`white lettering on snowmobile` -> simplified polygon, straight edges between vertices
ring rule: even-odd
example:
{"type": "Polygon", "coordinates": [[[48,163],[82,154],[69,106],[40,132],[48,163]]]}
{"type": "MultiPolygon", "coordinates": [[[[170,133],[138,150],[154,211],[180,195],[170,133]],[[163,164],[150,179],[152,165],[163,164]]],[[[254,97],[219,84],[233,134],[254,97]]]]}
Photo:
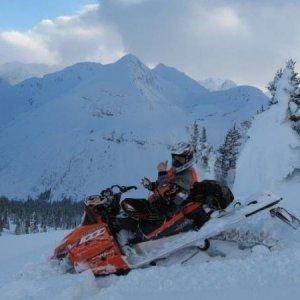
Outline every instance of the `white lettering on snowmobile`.
{"type": "Polygon", "coordinates": [[[78,246],[91,240],[97,237],[102,236],[105,232],[105,228],[101,227],[103,228],[97,229],[97,230],[86,235],[82,237],[78,245],[78,246]]]}

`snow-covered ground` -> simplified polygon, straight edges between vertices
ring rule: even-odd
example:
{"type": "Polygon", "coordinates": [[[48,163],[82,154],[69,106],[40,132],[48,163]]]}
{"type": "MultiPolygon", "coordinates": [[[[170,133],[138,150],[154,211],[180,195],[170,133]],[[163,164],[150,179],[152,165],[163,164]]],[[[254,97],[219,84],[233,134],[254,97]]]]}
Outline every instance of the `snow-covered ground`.
{"type": "MultiPolygon", "coordinates": [[[[298,299],[300,295],[300,241],[298,232],[294,232],[285,225],[274,219],[265,222],[277,230],[277,236],[282,238],[278,246],[270,252],[267,248],[258,245],[252,249],[239,250],[235,243],[225,242],[213,242],[213,246],[226,253],[227,257],[210,257],[205,253],[200,253],[183,265],[178,261],[180,254],[172,257],[166,262],[159,266],[132,271],[126,276],[112,276],[95,279],[89,271],[79,274],[64,274],[58,266],[49,259],[54,247],[67,232],[63,231],[57,231],[19,236],[6,234],[0,237],[0,299],[100,299],[216,299],[298,299]]],[[[259,218],[266,221],[267,216],[263,213],[259,218]]]]}

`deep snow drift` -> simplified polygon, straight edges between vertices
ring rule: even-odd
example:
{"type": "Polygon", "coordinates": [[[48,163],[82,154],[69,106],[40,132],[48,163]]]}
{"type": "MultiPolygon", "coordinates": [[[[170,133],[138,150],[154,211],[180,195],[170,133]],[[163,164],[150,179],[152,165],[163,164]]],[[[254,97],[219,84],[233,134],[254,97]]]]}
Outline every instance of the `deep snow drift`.
{"type": "Polygon", "coordinates": [[[241,153],[237,163],[236,176],[236,180],[234,186],[234,194],[239,197],[248,196],[252,194],[258,194],[263,192],[270,191],[279,195],[284,198],[284,205],[299,215],[300,213],[300,201],[299,197],[300,189],[300,140],[299,135],[296,131],[292,129],[292,124],[288,117],[289,95],[291,71],[287,66],[283,72],[282,76],[278,82],[276,96],[278,103],[273,105],[266,111],[256,116],[248,133],[248,139],[241,153]]]}
{"type": "MultiPolygon", "coordinates": [[[[285,298],[296,299],[300,294],[300,241],[298,232],[293,232],[285,225],[276,220],[269,220],[269,225],[276,229],[277,236],[282,238],[280,244],[271,252],[265,247],[257,246],[252,249],[239,250],[234,243],[224,242],[216,242],[211,244],[229,255],[225,258],[219,257],[210,257],[205,253],[200,253],[183,265],[176,261],[184,255],[177,254],[159,266],[132,271],[126,276],[112,276],[95,279],[89,271],[79,274],[64,274],[55,263],[51,262],[49,258],[55,245],[68,232],[58,231],[20,236],[4,235],[0,237],[0,291],[1,299],[125,299],[141,299],[141,297],[148,299],[194,299],[200,296],[204,299],[252,299],[257,296],[261,299],[280,299],[285,298]]],[[[264,212],[256,218],[266,220],[267,216],[264,212]]]]}

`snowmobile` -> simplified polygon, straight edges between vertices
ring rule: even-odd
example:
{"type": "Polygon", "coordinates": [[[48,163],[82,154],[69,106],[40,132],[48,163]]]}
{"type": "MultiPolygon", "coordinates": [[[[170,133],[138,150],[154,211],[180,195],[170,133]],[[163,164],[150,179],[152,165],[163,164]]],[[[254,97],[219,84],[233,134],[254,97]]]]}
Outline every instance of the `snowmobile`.
{"type": "MultiPolygon", "coordinates": [[[[258,213],[265,210],[270,211],[271,215],[283,218],[278,203],[282,200],[269,195],[263,196],[242,206],[238,201],[233,202],[224,209],[214,211],[199,229],[199,223],[195,223],[196,217],[203,209],[202,204],[197,202],[186,203],[181,209],[170,216],[166,216],[154,229],[149,230],[149,226],[143,233],[143,238],[132,243],[124,245],[119,241],[113,222],[120,213],[120,207],[121,195],[137,187],[133,186],[123,186],[115,185],[102,191],[99,195],[89,196],[85,201],[85,210],[82,224],[65,237],[61,243],[55,250],[52,258],[59,261],[66,267],[66,271],[78,273],[90,269],[96,277],[112,274],[123,275],[134,269],[144,267],[155,264],[159,260],[166,258],[180,250],[196,247],[204,252],[210,247],[209,239],[231,228],[237,224],[258,213]]],[[[292,220],[285,214],[284,221],[292,220]]]]}

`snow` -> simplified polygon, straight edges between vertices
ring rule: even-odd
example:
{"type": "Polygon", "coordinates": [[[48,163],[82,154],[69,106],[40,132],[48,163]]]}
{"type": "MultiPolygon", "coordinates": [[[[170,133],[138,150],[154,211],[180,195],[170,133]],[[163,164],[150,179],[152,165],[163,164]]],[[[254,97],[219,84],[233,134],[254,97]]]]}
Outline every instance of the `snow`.
{"type": "Polygon", "coordinates": [[[287,117],[289,94],[286,92],[289,88],[289,70],[285,69],[279,82],[276,97],[279,103],[274,105],[260,115],[256,116],[248,133],[249,137],[241,153],[237,163],[236,178],[234,189],[234,194],[241,198],[254,194],[258,194],[267,191],[271,191],[283,197],[285,206],[293,210],[296,214],[300,214],[299,192],[300,176],[300,141],[299,136],[295,130],[293,130],[290,122],[287,117]]]}
{"type": "Polygon", "coordinates": [[[6,92],[0,93],[0,190],[2,195],[24,199],[29,195],[34,196],[51,188],[54,199],[60,199],[63,194],[78,199],[90,194],[95,194],[101,189],[112,184],[136,184],[144,175],[154,179],[156,175],[155,167],[158,162],[169,158],[169,146],[188,138],[187,127],[197,120],[201,126],[207,126],[208,140],[215,147],[221,144],[227,131],[234,123],[238,123],[250,118],[261,106],[267,104],[267,97],[257,88],[244,86],[224,91],[210,93],[186,75],[172,68],[160,65],[152,71],[133,55],[127,55],[115,63],[106,65],[95,63],[80,63],[69,67],[61,71],[46,75],[42,78],[31,78],[12,87],[6,92]]]}
{"type": "Polygon", "coordinates": [[[43,64],[29,63],[13,62],[9,62],[11,63],[7,63],[0,65],[0,77],[4,78],[6,81],[13,85],[21,82],[32,77],[41,77],[46,74],[49,73],[56,71],[59,67],[57,66],[51,66],[43,64]]]}
{"type": "MultiPolygon", "coordinates": [[[[284,296],[291,299],[296,299],[300,294],[300,240],[294,237],[282,247],[271,251],[262,246],[257,246],[252,249],[240,250],[234,244],[227,242],[212,242],[213,247],[217,247],[228,254],[226,258],[218,257],[210,257],[205,253],[201,252],[183,265],[178,262],[178,258],[183,258],[185,254],[178,254],[170,258],[168,263],[163,263],[157,266],[132,271],[126,276],[112,276],[95,279],[89,271],[78,274],[64,274],[59,267],[49,259],[54,247],[67,232],[63,231],[53,231],[53,232],[33,234],[21,236],[7,235],[0,237],[0,291],[1,299],[103,299],[128,299],[132,300],[141,298],[150,299],[194,299],[200,297],[206,299],[252,299],[256,297],[260,299],[280,299],[284,296]]],[[[287,226],[278,223],[277,226],[287,226]]]]}
{"type": "Polygon", "coordinates": [[[299,139],[296,132],[292,130],[290,124],[286,123],[281,123],[280,121],[274,122],[278,116],[280,108],[274,105],[269,110],[258,116],[256,118],[248,134],[250,137],[244,148],[238,161],[238,165],[236,174],[235,193],[239,195],[244,194],[259,193],[267,190],[276,191],[281,182],[288,179],[292,174],[295,168],[300,168],[300,152],[298,147],[300,146],[299,139]]]}
{"type": "Polygon", "coordinates": [[[200,80],[199,83],[203,86],[210,91],[222,91],[236,87],[238,85],[233,81],[228,79],[216,78],[206,78],[208,79],[200,80]]]}

